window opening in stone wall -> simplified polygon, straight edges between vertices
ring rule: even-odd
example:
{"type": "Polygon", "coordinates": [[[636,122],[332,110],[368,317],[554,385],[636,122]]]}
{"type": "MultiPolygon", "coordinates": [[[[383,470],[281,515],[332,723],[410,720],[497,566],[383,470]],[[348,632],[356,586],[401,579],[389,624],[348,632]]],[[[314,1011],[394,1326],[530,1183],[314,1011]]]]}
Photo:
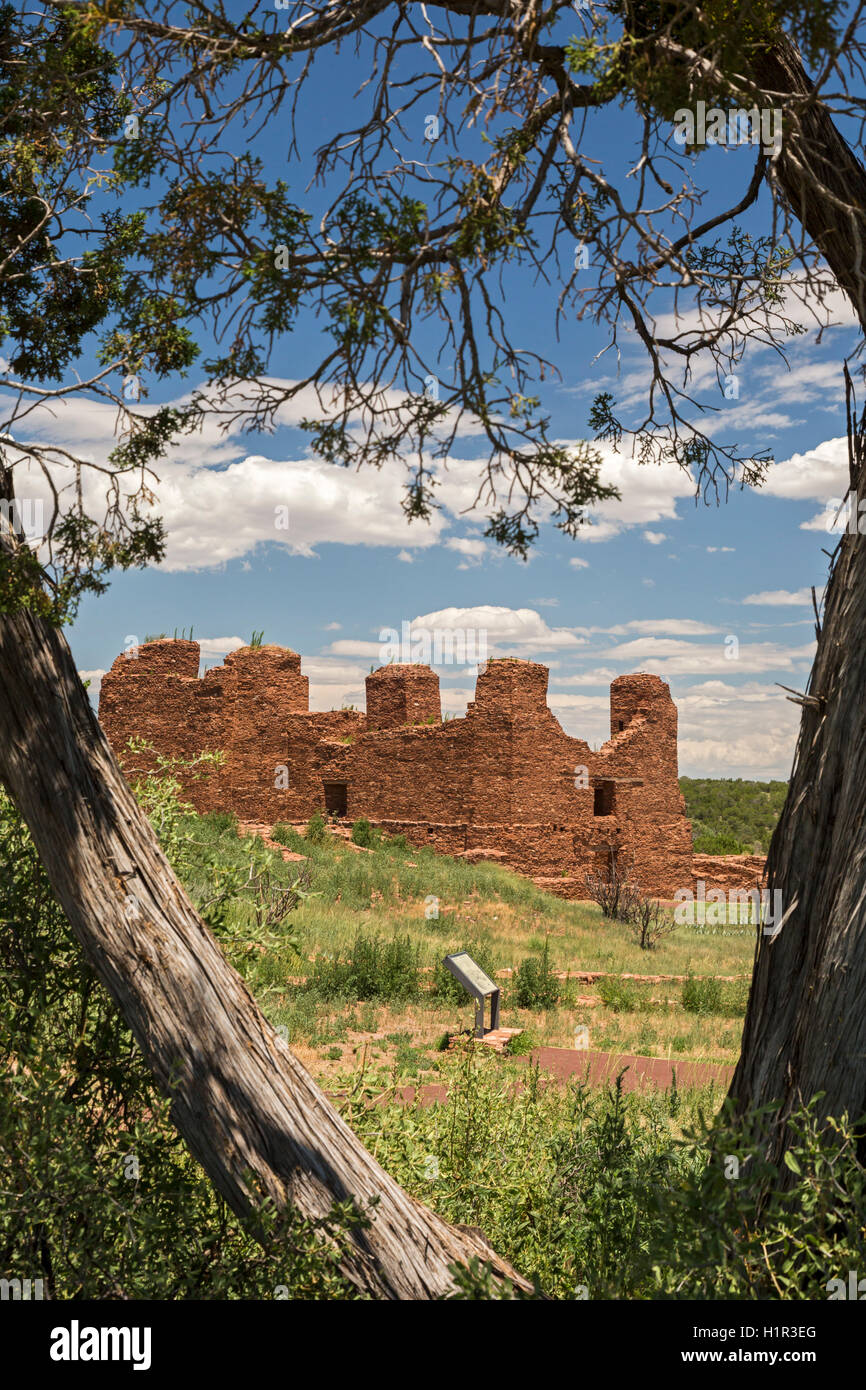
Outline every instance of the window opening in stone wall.
{"type": "Polygon", "coordinates": [[[594,797],[593,812],[594,816],[606,816],[614,814],[615,807],[614,790],[614,784],[610,781],[604,781],[597,784],[594,788],[594,797]]]}
{"type": "Polygon", "coordinates": [[[624,720],[618,720],[618,731],[623,731],[625,726],[624,720]]]}
{"type": "Polygon", "coordinates": [[[341,817],[345,817],[347,813],[347,783],[324,782],[325,807],[328,813],[341,817]]]}

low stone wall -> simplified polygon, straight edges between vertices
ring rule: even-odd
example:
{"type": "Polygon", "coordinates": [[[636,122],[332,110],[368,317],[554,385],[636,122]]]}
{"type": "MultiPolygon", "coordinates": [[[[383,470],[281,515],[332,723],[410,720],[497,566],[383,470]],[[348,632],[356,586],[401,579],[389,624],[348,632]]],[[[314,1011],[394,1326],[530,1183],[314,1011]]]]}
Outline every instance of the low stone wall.
{"type": "Polygon", "coordinates": [[[727,892],[733,890],[746,890],[765,886],[764,880],[766,865],[766,857],[761,855],[716,856],[695,854],[693,858],[693,878],[690,886],[693,890],[699,881],[703,881],[707,890],[718,889],[727,892]]]}

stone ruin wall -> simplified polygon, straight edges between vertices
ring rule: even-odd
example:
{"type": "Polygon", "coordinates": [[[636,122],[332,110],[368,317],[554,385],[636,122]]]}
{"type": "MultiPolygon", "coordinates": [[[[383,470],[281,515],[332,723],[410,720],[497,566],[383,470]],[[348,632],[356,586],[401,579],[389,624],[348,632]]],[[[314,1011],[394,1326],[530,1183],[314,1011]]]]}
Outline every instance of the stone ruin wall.
{"type": "Polygon", "coordinates": [[[611,738],[598,752],[566,734],[547,706],[547,667],[510,658],[488,661],[465,717],[442,722],[438,678],[428,666],[385,666],[367,678],[367,711],[309,712],[307,681],[297,654],[281,647],[242,648],[200,678],[197,642],[160,639],[118,657],[102,682],[98,716],[128,775],[151,769],[153,758],[124,749],[129,737],[144,738],[162,754],[189,759],[206,750],[225,752],[222,769],[200,780],[182,777],[186,795],[199,811],[230,810],[246,821],[299,823],[327,805],[351,821],[363,816],[389,833],[404,833],[411,844],[476,859],[491,859],[544,882],[544,886],[567,897],[586,897],[584,874],[607,865],[610,845],[619,846],[634,863],[634,876],[648,892],[665,897],[693,882],[691,834],[677,775],[677,711],[664,681],[645,673],[620,676],[611,686],[611,738]]]}

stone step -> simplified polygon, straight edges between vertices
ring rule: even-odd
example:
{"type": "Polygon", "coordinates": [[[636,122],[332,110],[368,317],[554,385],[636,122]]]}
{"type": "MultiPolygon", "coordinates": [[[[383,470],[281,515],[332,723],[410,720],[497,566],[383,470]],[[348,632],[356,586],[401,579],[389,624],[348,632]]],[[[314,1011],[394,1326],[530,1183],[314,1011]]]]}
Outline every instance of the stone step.
{"type": "Polygon", "coordinates": [[[487,1031],[481,1041],[486,1045],[491,1047],[498,1052],[503,1052],[512,1038],[522,1033],[524,1030],[520,1028],[501,1028],[487,1031]]]}

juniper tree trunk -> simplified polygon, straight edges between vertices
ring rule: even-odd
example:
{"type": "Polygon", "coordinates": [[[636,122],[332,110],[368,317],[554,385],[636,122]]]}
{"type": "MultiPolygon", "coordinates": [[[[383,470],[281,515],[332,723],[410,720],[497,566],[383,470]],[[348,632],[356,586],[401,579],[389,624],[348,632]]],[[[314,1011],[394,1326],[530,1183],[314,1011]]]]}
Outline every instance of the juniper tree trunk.
{"type": "MultiPolygon", "coordinates": [[[[866,535],[844,534],[827,588],[815,662],[809,679],[789,791],[768,855],[767,888],[780,893],[782,912],[790,912],[778,934],[759,936],[741,1053],[729,1093],[739,1111],[778,1102],[781,1110],[768,1123],[767,1154],[778,1163],[790,1139],[786,1122],[793,1108],[823,1092],[818,1114],[859,1118],[866,1110],[866,646],[866,535]]],[[[824,109],[816,103],[803,109],[799,125],[785,129],[775,174],[790,207],[813,238],[866,329],[866,173],[824,109]]],[[[768,49],[756,78],[768,92],[804,94],[812,90],[795,48],[787,42],[768,49]]],[[[856,502],[866,484],[864,421],[855,427],[849,389],[850,487],[856,502]]],[[[779,1182],[791,1182],[791,1174],[783,1164],[779,1182]]]]}
{"type": "Polygon", "coordinates": [[[91,966],[114,998],[170,1102],[173,1123],[234,1212],[251,1217],[267,1196],[280,1208],[289,1203],[307,1218],[326,1217],[334,1202],[351,1200],[365,1213],[376,1198],[369,1228],[354,1232],[342,1270],[362,1292],[379,1298],[430,1299],[454,1289],[448,1266],[477,1256],[520,1287],[528,1287],[476,1231],[452,1227],[402,1190],[372,1158],[267,1021],[189,901],[129,789],[91,707],[61,632],[27,612],[0,617],[0,775],[27,824],[53,889],[91,966]]]}
{"type": "MultiPolygon", "coordinates": [[[[794,107],[784,116],[781,147],[771,173],[791,211],[820,250],[841,288],[847,293],[862,326],[866,330],[866,171],[822,104],[807,101],[794,107]]],[[[770,100],[810,96],[814,89],[795,46],[788,40],[769,46],[754,59],[754,79],[770,100]]]]}
{"type": "MultiPolygon", "coordinates": [[[[793,770],[784,808],[770,845],[767,872],[769,890],[780,893],[782,914],[790,913],[776,935],[760,935],[739,1063],[729,1092],[739,1110],[781,1101],[780,1113],[769,1122],[767,1155],[777,1163],[788,1144],[786,1121],[793,1108],[823,1092],[816,1114],[860,1118],[866,1111],[866,717],[866,535],[844,534],[829,581],[816,657],[807,688],[793,770]]],[[[866,415],[855,432],[850,424],[852,490],[856,497],[866,485],[866,415]]],[[[790,1181],[788,1170],[782,1167],[780,1181],[790,1181]]]]}

